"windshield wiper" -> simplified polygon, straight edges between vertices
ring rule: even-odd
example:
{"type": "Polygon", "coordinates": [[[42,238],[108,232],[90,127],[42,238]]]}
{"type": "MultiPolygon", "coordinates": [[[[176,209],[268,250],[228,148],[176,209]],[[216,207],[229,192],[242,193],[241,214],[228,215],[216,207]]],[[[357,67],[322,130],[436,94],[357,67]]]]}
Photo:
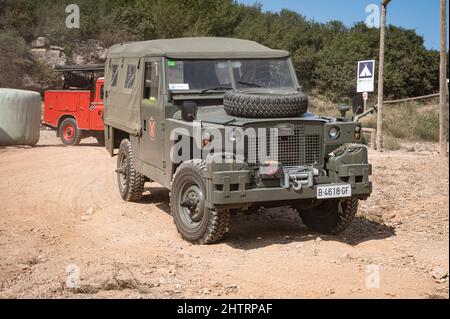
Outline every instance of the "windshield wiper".
{"type": "Polygon", "coordinates": [[[237,81],[237,83],[249,86],[260,88],[262,88],[262,86],[258,84],[249,82],[241,81],[237,81]]]}
{"type": "Polygon", "coordinates": [[[212,91],[220,91],[231,90],[234,88],[230,87],[215,87],[211,88],[205,89],[200,92],[200,94],[202,94],[212,91]]]}

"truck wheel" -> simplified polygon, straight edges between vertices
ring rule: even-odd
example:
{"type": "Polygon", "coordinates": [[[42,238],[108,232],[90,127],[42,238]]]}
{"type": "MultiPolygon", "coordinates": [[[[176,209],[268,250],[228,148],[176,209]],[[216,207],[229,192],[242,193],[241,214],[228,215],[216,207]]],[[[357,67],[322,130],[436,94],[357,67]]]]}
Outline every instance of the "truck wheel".
{"type": "Polygon", "coordinates": [[[343,200],[325,200],[320,205],[311,208],[303,209],[300,207],[296,207],[304,224],[310,229],[320,233],[333,235],[338,234],[346,229],[352,222],[357,212],[358,206],[358,199],[345,199],[343,200]]]}
{"type": "Polygon", "coordinates": [[[59,130],[59,134],[62,142],[66,145],[78,145],[80,142],[82,137],[81,132],[78,128],[77,125],[76,121],[72,118],[66,118],[61,124],[59,130]]]}
{"type": "Polygon", "coordinates": [[[204,176],[206,168],[206,163],[201,160],[192,160],[183,163],[178,167],[173,178],[171,193],[171,208],[173,219],[178,231],[184,239],[195,244],[210,244],[219,241],[225,234],[228,230],[229,212],[207,208],[205,201],[206,187],[204,176]]]}
{"type": "Polygon", "coordinates": [[[230,91],[225,93],[223,102],[225,111],[230,115],[248,118],[275,118],[292,117],[300,115],[306,112],[308,107],[308,99],[306,94],[294,91],[260,89],[254,88],[252,89],[242,89],[230,91]]]}
{"type": "Polygon", "coordinates": [[[128,201],[137,201],[141,199],[143,195],[144,189],[145,180],[145,176],[135,170],[133,163],[133,159],[131,145],[130,141],[128,139],[124,139],[121,143],[119,149],[117,161],[117,180],[120,193],[123,200],[128,201]]]}

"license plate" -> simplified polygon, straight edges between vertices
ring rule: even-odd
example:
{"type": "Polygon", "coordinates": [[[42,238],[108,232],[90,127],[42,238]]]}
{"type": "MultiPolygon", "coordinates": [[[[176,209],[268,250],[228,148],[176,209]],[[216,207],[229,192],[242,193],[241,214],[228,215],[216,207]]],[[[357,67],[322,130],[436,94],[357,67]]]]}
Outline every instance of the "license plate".
{"type": "Polygon", "coordinates": [[[338,198],[351,197],[351,185],[349,184],[339,184],[341,185],[322,186],[318,186],[317,189],[317,199],[338,198]]]}

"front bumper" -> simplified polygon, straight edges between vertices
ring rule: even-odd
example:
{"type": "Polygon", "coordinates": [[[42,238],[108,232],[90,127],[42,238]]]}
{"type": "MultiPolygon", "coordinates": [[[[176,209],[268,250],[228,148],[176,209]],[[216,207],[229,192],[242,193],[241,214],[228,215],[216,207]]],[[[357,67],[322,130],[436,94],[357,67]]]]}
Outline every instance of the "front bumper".
{"type": "Polygon", "coordinates": [[[207,204],[211,207],[217,206],[240,207],[250,206],[257,203],[311,199],[317,199],[317,186],[323,185],[352,184],[352,198],[366,199],[372,193],[372,182],[369,181],[369,177],[372,173],[372,166],[367,161],[367,149],[364,145],[352,144],[346,144],[329,154],[325,174],[313,176],[311,168],[305,168],[305,178],[302,187],[289,187],[285,181],[290,179],[283,174],[279,179],[271,180],[268,186],[255,185],[255,180],[258,180],[257,171],[248,169],[247,163],[238,160],[232,155],[216,154],[208,158],[206,182],[207,188],[207,204]],[[228,162],[222,160],[228,157],[228,162]],[[217,161],[219,157],[222,161],[217,161]]]}

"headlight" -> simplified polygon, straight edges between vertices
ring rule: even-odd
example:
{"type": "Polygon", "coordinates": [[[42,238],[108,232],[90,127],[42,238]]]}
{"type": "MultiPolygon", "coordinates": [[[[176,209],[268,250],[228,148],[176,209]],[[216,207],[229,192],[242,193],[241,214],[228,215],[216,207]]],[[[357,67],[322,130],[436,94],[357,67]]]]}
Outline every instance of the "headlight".
{"type": "Polygon", "coordinates": [[[333,139],[337,139],[340,135],[340,129],[337,127],[334,126],[330,128],[328,133],[330,138],[333,139]]]}
{"type": "Polygon", "coordinates": [[[228,133],[228,141],[232,143],[239,143],[241,139],[241,135],[238,131],[234,130],[233,130],[228,133]]]}

